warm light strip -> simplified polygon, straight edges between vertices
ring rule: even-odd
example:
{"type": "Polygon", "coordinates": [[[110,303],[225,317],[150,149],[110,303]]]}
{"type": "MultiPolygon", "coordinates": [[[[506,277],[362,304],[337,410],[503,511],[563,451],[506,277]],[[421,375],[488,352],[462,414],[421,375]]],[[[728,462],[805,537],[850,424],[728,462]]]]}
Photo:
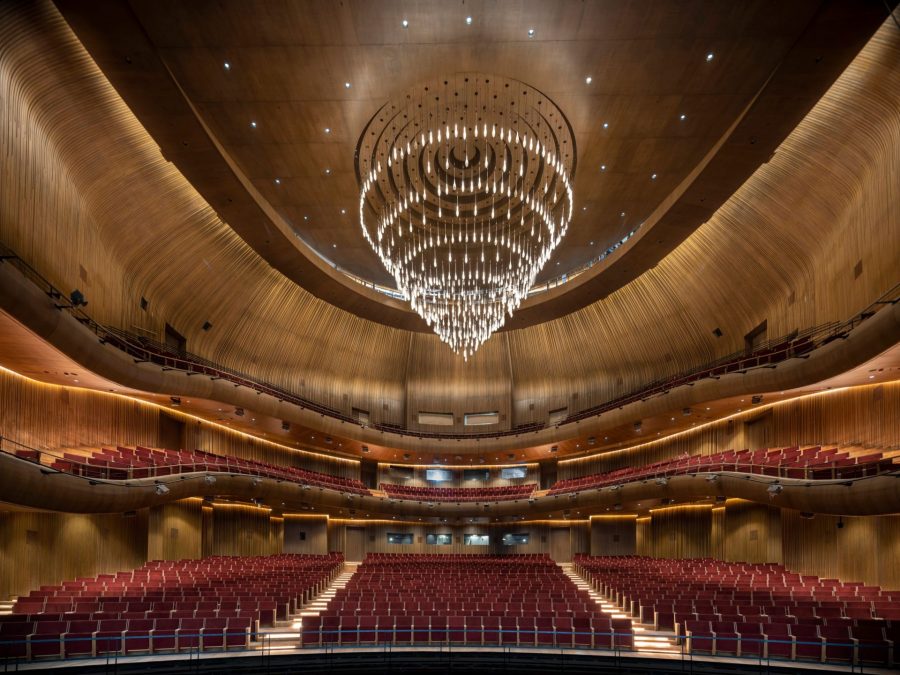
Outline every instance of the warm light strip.
{"type": "Polygon", "coordinates": [[[602,519],[606,520],[629,519],[635,519],[639,517],[635,514],[627,514],[615,515],[600,514],[596,515],[591,515],[588,520],[602,519]]]}
{"type": "Polygon", "coordinates": [[[847,391],[882,386],[884,382],[835,388],[801,395],[779,401],[775,401],[761,405],[756,406],[738,413],[734,413],[687,429],[671,433],[665,436],[641,443],[618,449],[605,451],[599,451],[593,454],[575,458],[559,460],[558,464],[576,463],[633,451],[643,448],[661,444],[675,438],[696,433],[711,426],[719,424],[724,421],[754,416],[760,412],[778,406],[790,404],[810,398],[847,391]]]}
{"type": "Polygon", "coordinates": [[[331,461],[356,464],[360,465],[360,460],[346,457],[338,457],[326,454],[289,446],[254,435],[183,411],[139,398],[123,394],[84,387],[75,387],[70,385],[49,383],[32,378],[0,365],[0,371],[22,379],[38,386],[49,387],[64,390],[84,391],[93,393],[98,395],[122,399],[158,410],[164,410],[168,413],[217,428],[226,432],[253,440],[283,450],[331,461]]]}
{"type": "Polygon", "coordinates": [[[675,510],[697,510],[704,509],[708,510],[712,508],[712,504],[685,504],[681,505],[670,506],[653,509],[649,509],[649,513],[653,514],[658,513],[667,512],[675,510]]]}

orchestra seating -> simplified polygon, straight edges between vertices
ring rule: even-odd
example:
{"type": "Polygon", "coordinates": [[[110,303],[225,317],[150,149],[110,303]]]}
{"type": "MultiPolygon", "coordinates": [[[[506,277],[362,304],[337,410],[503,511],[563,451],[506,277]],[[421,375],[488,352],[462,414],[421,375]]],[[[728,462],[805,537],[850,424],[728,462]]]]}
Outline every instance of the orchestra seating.
{"type": "MultiPolygon", "coordinates": [[[[218,455],[199,450],[182,450],[154,449],[138,446],[109,448],[86,451],[83,455],[68,451],[60,458],[54,458],[51,467],[57,470],[93,478],[116,480],[165,476],[182,473],[205,472],[218,472],[243,474],[290,481],[312,486],[332,489],[352,494],[369,495],[370,491],[357,479],[346,478],[309,470],[228,456],[218,455]]],[[[19,457],[33,461],[39,461],[36,451],[21,450],[16,453],[19,457]]]]}
{"type": "Polygon", "coordinates": [[[883,665],[898,664],[897,642],[900,638],[900,591],[889,591],[873,586],[794,573],[777,564],[730,563],[711,559],[670,560],[641,557],[589,557],[578,555],[574,566],[595,589],[645,623],[652,623],[658,629],[674,629],[691,653],[821,661],[841,661],[883,665]]]}
{"type": "Polygon", "coordinates": [[[584,590],[579,590],[554,562],[546,555],[469,555],[369,554],[344,589],[338,590],[322,615],[303,619],[302,642],[305,647],[390,643],[398,645],[421,644],[446,644],[528,646],[560,646],[609,649],[631,649],[634,643],[630,619],[615,619],[603,613],[584,590]]]}
{"type": "Polygon", "coordinates": [[[270,626],[297,610],[326,587],[344,566],[342,553],[325,555],[298,555],[286,554],[257,557],[211,557],[200,560],[154,561],[131,571],[72,580],[53,586],[43,586],[18,599],[11,615],[0,616],[0,658],[63,658],[199,650],[248,649],[260,626],[270,626]]]}
{"type": "Polygon", "coordinates": [[[537,489],[537,484],[524,484],[505,486],[469,488],[456,488],[422,487],[381,483],[380,487],[392,498],[398,499],[434,502],[465,502],[496,501],[526,499],[537,489]]]}
{"type": "Polygon", "coordinates": [[[576,478],[560,480],[549,490],[548,495],[576,492],[588,489],[612,486],[634,481],[704,472],[742,472],[777,477],[805,479],[843,479],[869,476],[900,469],[900,464],[895,463],[896,453],[885,454],[879,451],[853,451],[834,448],[827,449],[817,446],[804,448],[796,447],[736,451],[730,450],[710,455],[681,456],[647,465],[621,468],[607,473],[598,473],[576,478]]]}

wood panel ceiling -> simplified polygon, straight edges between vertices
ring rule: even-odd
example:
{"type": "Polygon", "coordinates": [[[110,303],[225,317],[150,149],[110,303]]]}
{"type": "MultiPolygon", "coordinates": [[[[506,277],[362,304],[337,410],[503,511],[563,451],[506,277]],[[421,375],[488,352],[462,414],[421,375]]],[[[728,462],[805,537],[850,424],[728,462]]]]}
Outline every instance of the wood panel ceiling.
{"type": "Polygon", "coordinates": [[[769,0],[735,3],[682,2],[633,3],[521,0],[502,2],[447,3],[388,0],[334,2],[190,2],[137,0],[86,5],[64,1],[58,3],[95,58],[167,153],[194,166],[186,175],[249,243],[289,276],[318,295],[369,318],[417,330],[428,330],[403,304],[388,302],[392,309],[366,307],[370,302],[331,278],[315,279],[306,243],[339,266],[369,280],[393,283],[360,234],[356,213],[359,186],[354,172],[354,149],[366,121],[392,96],[418,83],[462,71],[495,73],[527,82],[552,98],[568,117],[575,131],[579,167],[575,177],[576,215],[569,232],[538,280],[546,280],[590,261],[648,219],[654,222],[672,206],[673,195],[696,177],[697,167],[715,153],[762,90],[775,81],[779,90],[767,104],[757,153],[715,168],[716,178],[731,177],[724,185],[706,185],[705,206],[691,205],[631,257],[641,258],[602,286],[591,286],[564,302],[552,297],[556,309],[522,307],[511,328],[562,315],[605,295],[654,263],[704,221],[772,150],[852,57],[874,25],[865,11],[828,8],[819,0],[801,0],[776,6],[769,0]],[[168,134],[188,136],[184,120],[174,114],[173,90],[149,93],[158,60],[221,153],[261,209],[229,214],[235,198],[211,199],[214,160],[203,147],[190,157],[192,139],[177,143],[168,134]],[[812,25],[820,32],[842,29],[844,40],[813,59],[785,63],[812,25]],[[138,27],[149,52],[122,60],[123,38],[138,27]],[[772,80],[778,69],[787,70],[793,81],[772,80]]]}

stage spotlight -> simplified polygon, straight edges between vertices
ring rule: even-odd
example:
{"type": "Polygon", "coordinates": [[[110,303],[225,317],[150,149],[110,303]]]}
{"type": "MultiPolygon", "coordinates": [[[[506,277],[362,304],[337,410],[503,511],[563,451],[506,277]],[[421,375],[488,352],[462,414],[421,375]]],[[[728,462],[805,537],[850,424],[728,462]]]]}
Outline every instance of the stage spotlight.
{"type": "Polygon", "coordinates": [[[82,292],[78,289],[74,289],[70,294],[69,298],[71,303],[73,307],[83,307],[89,305],[82,292]]]}
{"type": "Polygon", "coordinates": [[[656,484],[660,486],[666,486],[668,483],[668,479],[665,477],[659,477],[655,479],[656,484]]]}
{"type": "Polygon", "coordinates": [[[770,485],[767,489],[768,493],[773,497],[779,494],[783,491],[783,486],[777,483],[770,485]]]}
{"type": "Polygon", "coordinates": [[[170,489],[164,484],[158,483],[155,487],[156,495],[164,495],[169,493],[170,489]]]}
{"type": "Polygon", "coordinates": [[[204,480],[208,485],[212,485],[216,483],[216,477],[211,475],[205,475],[204,480]]]}
{"type": "Polygon", "coordinates": [[[707,482],[715,482],[719,479],[719,475],[717,474],[711,474],[706,477],[707,482]]]}

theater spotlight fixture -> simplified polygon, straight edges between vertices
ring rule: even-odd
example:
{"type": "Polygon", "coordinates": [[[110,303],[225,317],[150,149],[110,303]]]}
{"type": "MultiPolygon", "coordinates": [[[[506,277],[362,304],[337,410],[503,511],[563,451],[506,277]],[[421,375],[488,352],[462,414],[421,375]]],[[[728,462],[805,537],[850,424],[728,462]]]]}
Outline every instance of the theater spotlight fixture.
{"type": "Polygon", "coordinates": [[[216,477],[211,475],[205,475],[204,480],[207,484],[212,485],[216,483],[216,477]]]}
{"type": "Polygon", "coordinates": [[[767,489],[768,493],[773,497],[779,494],[783,491],[783,486],[776,483],[771,485],[767,489]]]}
{"type": "Polygon", "coordinates": [[[290,423],[287,421],[282,421],[281,427],[283,431],[289,431],[290,429],[290,423]]]}
{"type": "Polygon", "coordinates": [[[719,475],[717,474],[710,474],[706,476],[706,480],[709,482],[715,482],[719,479],[719,475]]]}
{"type": "Polygon", "coordinates": [[[459,73],[420,84],[400,94],[375,113],[359,138],[356,169],[360,186],[359,217],[362,234],[396,283],[401,295],[445,343],[466,359],[513,315],[567,231],[574,213],[573,178],[576,160],[574,133],[562,111],[544,94],[523,82],[481,73],[459,73]]]}
{"type": "Polygon", "coordinates": [[[157,495],[164,495],[169,493],[170,489],[165,485],[158,482],[155,486],[155,491],[157,495]]]}
{"type": "Polygon", "coordinates": [[[668,483],[668,479],[665,477],[659,477],[655,479],[656,484],[662,486],[666,486],[668,483]]]}
{"type": "Polygon", "coordinates": [[[171,396],[170,398],[170,402],[172,407],[180,407],[181,403],[181,401],[180,397],[175,396],[171,396]]]}
{"type": "Polygon", "coordinates": [[[251,481],[251,485],[252,487],[256,487],[260,485],[261,483],[261,478],[258,477],[254,477],[251,481]]]}

